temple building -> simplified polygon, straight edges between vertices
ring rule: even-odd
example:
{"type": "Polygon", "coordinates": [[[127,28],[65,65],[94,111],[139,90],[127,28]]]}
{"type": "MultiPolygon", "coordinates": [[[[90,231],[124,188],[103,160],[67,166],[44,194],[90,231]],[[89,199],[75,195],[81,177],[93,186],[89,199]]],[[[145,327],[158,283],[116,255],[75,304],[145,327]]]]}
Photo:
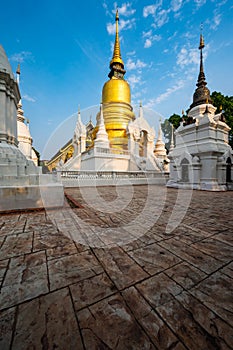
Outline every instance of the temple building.
{"type": "MultiPolygon", "coordinates": [[[[0,137],[0,211],[6,211],[16,209],[36,208],[62,206],[64,197],[63,186],[56,181],[52,175],[41,175],[41,168],[36,166],[30,156],[26,147],[24,149],[27,156],[20,150],[17,132],[17,109],[18,111],[18,116],[22,118],[23,113],[20,105],[21,97],[18,83],[15,78],[3,47],[0,45],[0,137]]],[[[30,138],[30,135],[27,131],[27,137],[30,138]]]]}
{"type": "MultiPolygon", "coordinates": [[[[155,171],[159,172],[163,171],[164,162],[158,159],[159,149],[154,153],[155,130],[150,126],[144,117],[142,104],[140,104],[139,114],[136,118],[131,103],[131,93],[129,84],[124,78],[125,72],[124,63],[121,55],[118,26],[119,18],[117,10],[115,19],[116,23],[115,43],[113,51],[113,55],[109,65],[110,71],[108,75],[109,80],[104,85],[102,91],[102,99],[100,109],[96,117],[96,125],[91,131],[87,132],[87,128],[82,122],[80,112],[79,112],[72,142],[72,157],[62,165],[61,161],[56,168],[62,170],[70,171],[77,170],[116,171],[155,171]],[[87,135],[92,135],[90,136],[87,141],[87,135]]],[[[167,158],[163,147],[161,156],[163,160],[167,158]]],[[[46,164],[50,165],[54,157],[46,164]]]]}
{"type": "MultiPolygon", "coordinates": [[[[79,126],[81,122],[81,116],[80,109],[78,109],[78,112],[77,121],[74,133],[73,138],[70,138],[66,144],[61,147],[57,152],[50,160],[45,162],[45,165],[47,169],[51,172],[51,171],[60,170],[64,164],[68,161],[79,152],[79,140],[77,140],[78,135],[79,131],[79,126]]],[[[93,142],[92,139],[92,133],[94,129],[94,126],[92,122],[91,116],[90,115],[90,119],[87,124],[82,126],[82,128],[85,128],[85,145],[84,150],[88,150],[91,146],[93,142]]]]}
{"type": "Polygon", "coordinates": [[[228,142],[228,135],[230,128],[225,122],[224,113],[215,114],[216,108],[212,103],[204,72],[202,51],[204,47],[204,41],[201,33],[199,46],[200,54],[200,69],[195,91],[193,97],[193,101],[190,107],[186,121],[183,121],[175,132],[175,148],[173,145],[169,152],[170,166],[170,178],[167,184],[168,187],[184,188],[217,191],[232,189],[232,172],[233,152],[228,142]]]}

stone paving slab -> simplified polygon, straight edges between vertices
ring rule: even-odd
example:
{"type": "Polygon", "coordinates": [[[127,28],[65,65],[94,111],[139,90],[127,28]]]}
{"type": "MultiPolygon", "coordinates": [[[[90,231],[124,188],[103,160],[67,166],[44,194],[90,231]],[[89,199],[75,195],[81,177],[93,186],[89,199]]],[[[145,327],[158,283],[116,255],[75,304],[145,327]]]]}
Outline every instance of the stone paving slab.
{"type": "Polygon", "coordinates": [[[1,291],[0,301],[1,309],[3,309],[33,298],[48,292],[48,281],[47,274],[46,259],[45,252],[41,252],[24,255],[17,257],[11,259],[9,266],[2,284],[1,291]]]}
{"type": "Polygon", "coordinates": [[[17,320],[15,327],[15,334],[12,349],[58,349],[82,349],[82,344],[81,337],[74,312],[69,292],[67,288],[32,300],[19,306],[17,320]]]}
{"type": "Polygon", "coordinates": [[[65,190],[82,206],[71,209],[67,203],[62,210],[19,212],[0,215],[0,349],[73,349],[77,350],[114,349],[154,349],[193,350],[233,349],[233,309],[232,304],[233,282],[232,192],[219,193],[199,191],[188,192],[182,191],[182,201],[176,203],[180,191],[149,185],[150,199],[147,186],[136,186],[129,189],[109,187],[98,188],[96,193],[90,188],[83,194],[78,188],[65,190]],[[176,228],[167,234],[166,228],[175,207],[176,212],[172,221],[176,228]],[[114,199],[123,209],[114,210],[114,199]],[[186,203],[186,194],[191,197],[190,203],[186,203]],[[102,200],[106,210],[99,208],[102,200]],[[162,214],[157,217],[162,205],[162,214]],[[166,191],[165,203],[163,196],[166,191]]]}

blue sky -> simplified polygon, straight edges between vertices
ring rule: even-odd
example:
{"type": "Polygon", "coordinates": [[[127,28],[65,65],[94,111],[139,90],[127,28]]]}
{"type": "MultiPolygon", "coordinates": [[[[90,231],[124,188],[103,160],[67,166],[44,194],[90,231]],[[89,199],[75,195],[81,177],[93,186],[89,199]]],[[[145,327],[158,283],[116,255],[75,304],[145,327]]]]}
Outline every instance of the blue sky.
{"type": "Polygon", "coordinates": [[[131,85],[132,104],[136,107],[141,100],[144,107],[158,113],[148,113],[149,122],[157,128],[158,114],[167,119],[173,113],[180,114],[182,109],[186,110],[191,104],[199,69],[199,46],[200,24],[203,23],[203,33],[206,45],[204,49],[204,67],[209,89],[219,91],[226,95],[232,95],[233,87],[232,71],[233,53],[233,6],[230,0],[215,1],[211,0],[179,0],[165,1],[139,0],[114,2],[106,0],[93,0],[77,1],[65,0],[17,1],[13,0],[1,4],[0,35],[0,42],[4,47],[14,72],[19,61],[21,65],[20,86],[25,116],[30,119],[30,128],[35,147],[47,158],[51,155],[43,150],[50,139],[50,154],[54,152],[57,146],[72,137],[75,120],[75,114],[80,104],[83,122],[87,122],[91,115],[94,122],[96,110],[100,107],[88,108],[92,106],[98,106],[101,100],[101,93],[104,82],[108,80],[109,64],[112,54],[115,30],[115,10],[118,5],[120,20],[119,25],[122,57],[127,71],[125,77],[131,85]],[[53,130],[57,130],[57,140],[51,143],[53,130]]]}

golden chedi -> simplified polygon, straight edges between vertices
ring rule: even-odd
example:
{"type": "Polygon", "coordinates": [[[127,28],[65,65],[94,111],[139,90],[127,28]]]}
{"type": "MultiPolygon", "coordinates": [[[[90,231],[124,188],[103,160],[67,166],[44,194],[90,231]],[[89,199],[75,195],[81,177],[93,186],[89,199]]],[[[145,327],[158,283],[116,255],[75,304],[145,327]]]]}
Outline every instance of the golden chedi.
{"type": "MultiPolygon", "coordinates": [[[[127,81],[124,80],[124,75],[126,72],[124,69],[124,63],[121,57],[119,37],[118,26],[119,17],[117,9],[116,16],[116,32],[114,50],[112,59],[110,62],[110,72],[108,76],[110,78],[104,85],[102,92],[102,97],[103,111],[105,126],[107,132],[111,148],[117,148],[123,150],[127,150],[128,146],[127,127],[129,122],[135,118],[131,104],[131,98],[130,87],[127,81]]],[[[99,112],[97,118],[97,130],[99,120],[99,112]]],[[[95,137],[97,131],[96,129],[93,136],[95,137]]]]}

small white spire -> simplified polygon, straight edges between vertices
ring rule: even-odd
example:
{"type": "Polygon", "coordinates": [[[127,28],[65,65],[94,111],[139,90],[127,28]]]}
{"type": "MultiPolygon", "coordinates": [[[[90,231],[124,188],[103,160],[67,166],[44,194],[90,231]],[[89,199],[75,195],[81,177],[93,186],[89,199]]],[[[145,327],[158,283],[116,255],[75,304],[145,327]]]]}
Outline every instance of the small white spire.
{"type": "Polygon", "coordinates": [[[102,103],[101,102],[100,108],[100,112],[99,127],[98,131],[96,135],[95,144],[96,147],[107,148],[109,148],[109,142],[108,135],[106,131],[104,120],[103,111],[102,103]]]}
{"type": "Polygon", "coordinates": [[[174,148],[174,127],[172,123],[171,137],[171,144],[170,142],[169,154],[174,148]]]}
{"type": "Polygon", "coordinates": [[[167,153],[166,152],[165,143],[163,141],[162,134],[161,123],[162,119],[160,117],[159,125],[158,136],[155,147],[154,152],[155,156],[165,157],[167,153]]]}

